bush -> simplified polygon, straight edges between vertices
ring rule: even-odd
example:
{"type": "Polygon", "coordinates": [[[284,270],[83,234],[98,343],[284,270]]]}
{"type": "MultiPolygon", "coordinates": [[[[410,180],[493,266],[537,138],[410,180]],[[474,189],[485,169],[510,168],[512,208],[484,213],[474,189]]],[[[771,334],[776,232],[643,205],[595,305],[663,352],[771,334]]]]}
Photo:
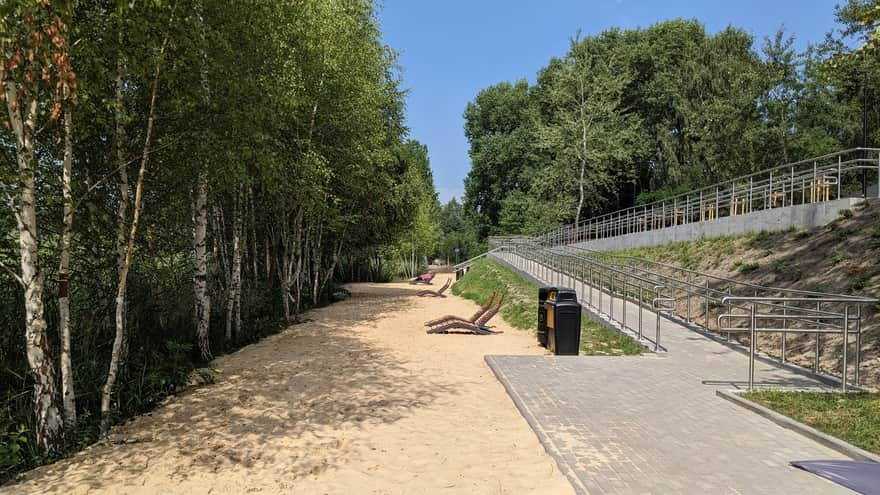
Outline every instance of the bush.
{"type": "Polygon", "coordinates": [[[739,268],[740,273],[747,274],[751,273],[759,269],[760,265],[756,262],[752,262],[750,263],[746,263],[742,264],[739,268]]]}
{"type": "Polygon", "coordinates": [[[845,218],[849,218],[853,217],[854,213],[851,209],[840,209],[838,213],[840,217],[845,218]]]}

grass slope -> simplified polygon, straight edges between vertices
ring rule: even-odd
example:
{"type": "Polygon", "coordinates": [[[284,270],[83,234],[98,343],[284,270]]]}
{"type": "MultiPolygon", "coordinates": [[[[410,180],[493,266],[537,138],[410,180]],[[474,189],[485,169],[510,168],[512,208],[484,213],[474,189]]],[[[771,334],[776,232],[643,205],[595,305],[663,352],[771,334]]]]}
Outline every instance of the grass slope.
{"type": "MultiPolygon", "coordinates": [[[[803,290],[880,297],[880,204],[880,200],[872,199],[849,210],[842,210],[838,219],[825,226],[807,230],[792,230],[710,238],[651,247],[621,250],[613,252],[698,270],[754,284],[803,290]]],[[[880,304],[862,306],[862,384],[870,389],[880,390],[880,304]]],[[[802,366],[811,367],[814,359],[813,336],[793,335],[788,344],[788,359],[802,366]]],[[[821,369],[828,373],[839,373],[842,338],[837,334],[826,337],[820,364],[821,369]]],[[[762,334],[759,341],[763,351],[779,356],[779,334],[762,334]]]]}
{"type": "Polygon", "coordinates": [[[790,392],[762,390],[745,393],[743,397],[769,408],[868,451],[880,454],[880,394],[856,393],[847,394],[819,392],[790,392]]]}
{"type": "MultiPolygon", "coordinates": [[[[500,315],[512,326],[519,329],[537,332],[537,286],[497,262],[484,259],[475,263],[466,275],[452,286],[453,294],[472,300],[481,305],[485,303],[493,291],[505,294],[505,300],[500,315]]],[[[581,352],[586,355],[634,355],[642,353],[646,350],[629,338],[620,335],[601,326],[587,317],[583,317],[581,329],[581,352]]]]}

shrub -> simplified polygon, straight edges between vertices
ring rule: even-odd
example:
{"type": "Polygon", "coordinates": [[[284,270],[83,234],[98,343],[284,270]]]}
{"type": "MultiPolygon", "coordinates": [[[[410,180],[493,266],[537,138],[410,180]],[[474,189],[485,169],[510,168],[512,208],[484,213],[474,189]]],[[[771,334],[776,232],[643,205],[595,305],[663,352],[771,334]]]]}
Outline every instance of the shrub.
{"type": "Polygon", "coordinates": [[[869,234],[873,247],[880,248],[880,225],[876,225],[869,230],[869,234]]]}
{"type": "Polygon", "coordinates": [[[863,272],[851,276],[848,282],[848,288],[851,292],[854,291],[861,291],[866,287],[872,276],[871,274],[863,272]]]}
{"type": "Polygon", "coordinates": [[[835,250],[832,254],[830,258],[832,264],[838,264],[842,262],[846,261],[850,258],[846,252],[839,250],[835,250]]]}
{"type": "Polygon", "coordinates": [[[849,218],[853,217],[854,214],[852,210],[848,209],[840,209],[838,213],[840,217],[845,218],[849,218]]]}
{"type": "Polygon", "coordinates": [[[760,265],[756,262],[746,263],[742,264],[739,268],[740,273],[747,274],[751,273],[759,269],[760,265]]]}

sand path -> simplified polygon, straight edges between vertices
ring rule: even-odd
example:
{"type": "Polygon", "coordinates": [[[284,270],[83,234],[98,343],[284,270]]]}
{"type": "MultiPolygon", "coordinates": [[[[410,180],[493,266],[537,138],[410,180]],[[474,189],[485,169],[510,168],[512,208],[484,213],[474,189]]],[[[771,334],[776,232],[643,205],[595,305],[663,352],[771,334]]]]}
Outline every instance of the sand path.
{"type": "Polygon", "coordinates": [[[492,336],[426,335],[421,322],[446,313],[469,315],[477,306],[453,295],[443,299],[412,297],[417,288],[406,284],[354,284],[351,299],[307,313],[310,320],[214,362],[221,372],[215,384],[197,388],[168,399],[161,407],[114,430],[111,443],[95,445],[66,460],[29,472],[20,483],[0,489],[1,494],[57,493],[72,494],[164,494],[298,493],[309,494],[466,493],[573,493],[569,485],[483,360],[484,354],[539,354],[532,337],[496,318],[495,329],[504,333],[492,336]]]}

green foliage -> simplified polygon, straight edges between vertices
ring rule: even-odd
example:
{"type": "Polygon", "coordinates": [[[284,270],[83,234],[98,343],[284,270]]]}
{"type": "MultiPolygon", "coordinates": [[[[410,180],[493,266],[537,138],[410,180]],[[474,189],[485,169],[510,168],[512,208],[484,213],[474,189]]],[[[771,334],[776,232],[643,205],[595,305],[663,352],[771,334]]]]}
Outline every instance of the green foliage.
{"type": "MultiPolygon", "coordinates": [[[[76,449],[97,439],[101,391],[106,378],[114,334],[114,304],[117,286],[117,231],[131,228],[134,189],[156,82],[155,112],[143,192],[143,204],[128,281],[125,318],[126,349],[111,403],[114,421],[145,411],[193,381],[211,381],[194,339],[193,250],[193,198],[200,175],[208,182],[207,282],[211,298],[210,343],[215,356],[275,333],[286,326],[284,304],[292,306],[290,321],[301,311],[330,302],[343,280],[385,279],[398,273],[404,255],[422,262],[437,249],[440,213],[425,146],[405,138],[404,97],[395,52],[383,43],[374,1],[227,2],[222,0],[130,2],[76,1],[4,2],[0,25],[0,64],[9,56],[6,34],[29,30],[22,8],[46,13],[55,8],[68,28],[73,72],[60,73],[67,63],[53,65],[45,82],[51,91],[39,111],[54,113],[56,82],[76,80],[78,103],[73,109],[73,193],[76,203],[71,259],[70,301],[77,408],[77,437],[66,442],[76,449]],[[224,330],[230,303],[233,245],[241,249],[241,321],[227,340],[224,330]],[[121,172],[127,173],[129,198],[126,217],[119,226],[121,172]],[[167,36],[164,58],[157,57],[167,36]],[[237,220],[241,231],[234,242],[237,220]]],[[[24,348],[24,314],[21,288],[0,269],[0,329],[0,400],[0,480],[46,460],[34,445],[33,384],[24,348]]],[[[57,272],[61,226],[60,168],[64,128],[51,118],[39,119],[37,193],[40,255],[50,350],[58,349],[57,272]]],[[[12,208],[0,209],[0,260],[4,267],[18,267],[18,242],[12,208]]],[[[0,182],[13,185],[18,179],[13,135],[0,126],[0,182]]]]}
{"type": "Polygon", "coordinates": [[[4,480],[7,476],[20,466],[26,462],[27,456],[29,437],[27,427],[20,425],[16,430],[5,432],[0,432],[0,481],[4,480]]]}
{"type": "Polygon", "coordinates": [[[740,273],[744,274],[748,274],[754,272],[760,268],[760,264],[756,262],[742,262],[740,261],[737,269],[740,273]]]}
{"type": "Polygon", "coordinates": [[[846,261],[849,259],[849,255],[845,252],[840,250],[836,250],[832,252],[830,259],[833,264],[838,264],[846,261]]]}
{"type": "Polygon", "coordinates": [[[876,248],[880,248],[880,225],[875,225],[877,226],[872,227],[869,233],[872,245],[876,248]]]}
{"type": "Polygon", "coordinates": [[[838,213],[841,218],[851,218],[854,214],[852,210],[850,209],[840,209],[838,213]]]}
{"type": "MultiPolygon", "coordinates": [[[[466,181],[465,210],[474,220],[479,239],[492,234],[532,234],[574,221],[577,216],[591,217],[636,204],[647,204],[753,171],[860,145],[861,68],[868,67],[868,87],[880,87],[880,51],[877,47],[875,1],[853,0],[837,8],[836,19],[845,28],[802,52],[795,51],[794,35],[781,30],[757,44],[746,31],[732,26],[710,35],[697,20],[672,20],[637,29],[614,29],[592,36],[573,38],[566,53],[552,58],[536,77],[536,84],[502,82],[481,91],[465,110],[465,126],[473,167],[466,181]],[[583,181],[579,176],[581,157],[587,157],[583,181]],[[586,192],[583,210],[579,208],[580,184],[586,192]]],[[[870,113],[871,142],[880,142],[880,113],[870,113]]]]}
{"type": "Polygon", "coordinates": [[[790,260],[777,260],[773,266],[773,271],[781,276],[782,279],[794,282],[800,280],[803,275],[801,268],[795,265],[790,260]]]}
{"type": "Polygon", "coordinates": [[[873,274],[865,272],[860,272],[850,276],[847,283],[847,287],[850,292],[856,292],[864,290],[873,276],[873,274]]]}
{"type": "Polygon", "coordinates": [[[476,228],[472,226],[469,218],[465,214],[464,207],[453,197],[448,203],[441,208],[440,215],[440,234],[435,255],[443,261],[447,260],[451,263],[455,263],[456,259],[461,262],[480,254],[486,250],[486,246],[477,240],[476,228]],[[458,254],[454,253],[456,248],[460,250],[458,254]]]}

